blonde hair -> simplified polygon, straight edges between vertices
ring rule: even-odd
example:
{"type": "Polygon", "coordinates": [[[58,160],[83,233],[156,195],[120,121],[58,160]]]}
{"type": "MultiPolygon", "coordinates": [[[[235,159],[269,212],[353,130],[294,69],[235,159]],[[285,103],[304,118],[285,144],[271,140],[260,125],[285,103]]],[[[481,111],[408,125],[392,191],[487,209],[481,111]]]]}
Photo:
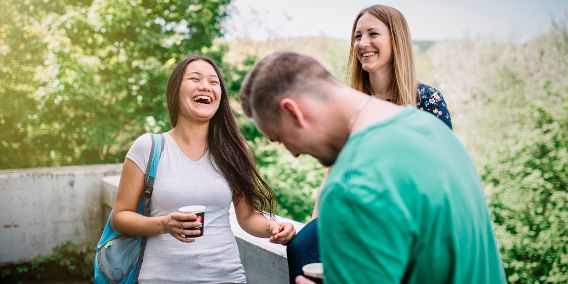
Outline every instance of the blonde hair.
{"type": "Polygon", "coordinates": [[[406,21],[401,12],[394,8],[382,5],[375,5],[361,10],[355,19],[352,29],[350,50],[347,69],[347,76],[346,81],[351,87],[367,94],[372,95],[372,90],[368,72],[364,70],[354,51],[353,45],[355,38],[355,31],[357,23],[361,16],[367,13],[374,16],[386,25],[389,29],[393,52],[393,66],[394,74],[389,91],[393,93],[394,98],[393,103],[400,105],[411,105],[416,106],[417,97],[416,93],[418,84],[416,78],[412,46],[412,41],[409,29],[406,21]]]}

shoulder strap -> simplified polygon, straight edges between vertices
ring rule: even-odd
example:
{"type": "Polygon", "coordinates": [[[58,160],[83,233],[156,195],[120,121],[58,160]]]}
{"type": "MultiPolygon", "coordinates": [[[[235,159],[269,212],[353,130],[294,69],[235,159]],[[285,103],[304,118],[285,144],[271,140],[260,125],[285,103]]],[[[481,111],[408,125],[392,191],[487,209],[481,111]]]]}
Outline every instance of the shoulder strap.
{"type": "MultiPolygon", "coordinates": [[[[143,203],[143,214],[146,216],[150,216],[150,209],[149,207],[152,194],[158,166],[159,162],[164,146],[164,138],[162,134],[151,134],[152,141],[152,145],[147,165],[145,176],[144,194],[141,198],[143,203]]],[[[139,253],[135,279],[136,279],[135,283],[138,283],[138,276],[143,262],[143,258],[147,241],[147,237],[141,237],[140,240],[141,248],[139,253]]]]}
{"type": "Polygon", "coordinates": [[[145,176],[144,197],[146,198],[146,205],[144,211],[144,215],[148,215],[149,212],[147,212],[148,206],[149,201],[152,195],[154,184],[155,179],[159,162],[164,145],[164,140],[162,134],[152,134],[152,145],[150,153],[146,171],[145,176]]]}

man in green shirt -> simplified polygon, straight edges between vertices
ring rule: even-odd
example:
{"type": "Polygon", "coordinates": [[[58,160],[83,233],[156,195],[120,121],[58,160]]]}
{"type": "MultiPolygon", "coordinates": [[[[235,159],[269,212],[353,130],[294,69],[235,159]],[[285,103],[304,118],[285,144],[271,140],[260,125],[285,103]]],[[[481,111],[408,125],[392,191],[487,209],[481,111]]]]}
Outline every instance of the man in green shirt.
{"type": "MultiPolygon", "coordinates": [[[[482,189],[472,161],[464,148],[450,130],[433,115],[408,107],[401,107],[366,95],[350,88],[337,80],[319,63],[310,57],[294,53],[274,53],[261,60],[248,75],[241,90],[241,103],[246,114],[254,119],[258,126],[271,141],[281,142],[294,155],[309,154],[326,166],[333,166],[322,192],[320,201],[319,242],[326,283],[507,283],[482,189]]],[[[296,279],[296,283],[310,283],[301,276],[296,279]]]]}

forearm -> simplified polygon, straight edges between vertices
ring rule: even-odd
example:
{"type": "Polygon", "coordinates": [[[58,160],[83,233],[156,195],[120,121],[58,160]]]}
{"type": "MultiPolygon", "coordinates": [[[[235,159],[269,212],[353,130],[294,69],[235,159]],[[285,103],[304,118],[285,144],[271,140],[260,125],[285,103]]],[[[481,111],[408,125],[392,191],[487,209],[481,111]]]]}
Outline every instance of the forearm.
{"type": "Polygon", "coordinates": [[[286,244],[295,234],[294,226],[288,222],[278,222],[267,219],[264,214],[256,210],[244,200],[235,203],[235,213],[240,226],[248,233],[254,236],[264,238],[268,238],[271,243],[286,244]]]}
{"type": "Polygon", "coordinates": [[[318,202],[319,204],[319,196],[321,193],[321,186],[320,189],[319,189],[315,199],[314,206],[311,218],[312,218],[312,220],[319,217],[318,202]]]}
{"type": "Polygon", "coordinates": [[[240,226],[248,233],[254,236],[263,238],[267,238],[271,237],[272,233],[271,234],[270,226],[273,221],[267,219],[261,212],[257,212],[248,215],[248,216],[241,218],[237,218],[240,226]]]}
{"type": "Polygon", "coordinates": [[[170,216],[147,217],[131,211],[121,211],[112,215],[111,224],[114,229],[122,234],[130,236],[147,236],[145,237],[166,233],[166,228],[168,220],[170,216]]]}
{"type": "Polygon", "coordinates": [[[325,175],[320,186],[317,191],[314,204],[314,208],[312,214],[312,220],[318,218],[319,216],[319,206],[318,206],[321,193],[326,181],[329,174],[332,168],[333,167],[328,167],[326,171],[325,175]]]}

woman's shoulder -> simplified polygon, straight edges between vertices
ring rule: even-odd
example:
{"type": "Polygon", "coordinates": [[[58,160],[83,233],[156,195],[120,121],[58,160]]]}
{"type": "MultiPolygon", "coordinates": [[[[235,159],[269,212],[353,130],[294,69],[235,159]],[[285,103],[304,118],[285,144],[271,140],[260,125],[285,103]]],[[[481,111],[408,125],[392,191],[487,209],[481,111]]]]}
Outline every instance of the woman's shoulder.
{"type": "Polygon", "coordinates": [[[152,142],[151,133],[146,133],[139,136],[132,144],[130,148],[127,153],[126,158],[131,160],[144,172],[145,172],[147,161],[150,155],[151,150],[152,146],[152,142]]]}
{"type": "Polygon", "coordinates": [[[423,97],[428,98],[436,94],[441,95],[441,92],[437,89],[434,87],[424,83],[420,82],[418,84],[417,91],[417,95],[420,99],[421,98],[423,97]]]}
{"type": "Polygon", "coordinates": [[[423,83],[419,83],[417,90],[417,108],[431,113],[442,120],[448,127],[452,128],[451,118],[449,113],[448,108],[443,96],[439,90],[429,85],[423,83]]]}
{"type": "Polygon", "coordinates": [[[419,83],[417,90],[417,107],[421,109],[427,109],[433,106],[439,105],[445,107],[445,102],[443,97],[440,91],[434,87],[423,83],[419,83]]]}
{"type": "Polygon", "coordinates": [[[136,138],[132,144],[132,147],[146,147],[151,146],[152,142],[152,137],[151,139],[152,134],[150,133],[144,133],[136,138]]]}

